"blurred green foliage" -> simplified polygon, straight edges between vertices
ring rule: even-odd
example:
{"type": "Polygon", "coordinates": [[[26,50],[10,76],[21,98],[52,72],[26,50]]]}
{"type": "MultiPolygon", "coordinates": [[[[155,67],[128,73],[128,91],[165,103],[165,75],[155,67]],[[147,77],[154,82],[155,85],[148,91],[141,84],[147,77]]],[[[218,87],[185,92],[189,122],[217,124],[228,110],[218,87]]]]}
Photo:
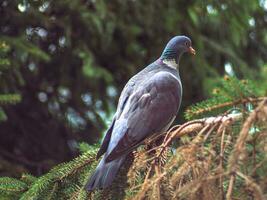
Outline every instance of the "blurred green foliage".
{"type": "MultiPolygon", "coordinates": [[[[21,94],[21,102],[15,105],[1,105],[0,116],[4,115],[5,122],[0,123],[0,156],[13,162],[25,165],[28,170],[35,174],[41,174],[56,163],[68,160],[78,152],[80,140],[95,143],[100,137],[115,110],[117,99],[121,90],[128,79],[159,56],[166,42],[174,35],[186,35],[190,37],[197,52],[195,57],[186,56],[182,59],[180,71],[184,90],[182,112],[186,106],[206,98],[221,76],[225,74],[242,78],[257,80],[260,86],[266,73],[267,53],[267,0],[255,0],[245,3],[241,0],[233,0],[216,1],[206,0],[202,1],[182,0],[155,1],[147,0],[112,0],[108,1],[100,0],[71,0],[59,1],[43,0],[39,1],[31,0],[3,0],[0,4],[1,19],[0,24],[0,43],[9,47],[0,49],[0,94],[21,94]]],[[[177,120],[182,121],[182,113],[177,120]]]]}

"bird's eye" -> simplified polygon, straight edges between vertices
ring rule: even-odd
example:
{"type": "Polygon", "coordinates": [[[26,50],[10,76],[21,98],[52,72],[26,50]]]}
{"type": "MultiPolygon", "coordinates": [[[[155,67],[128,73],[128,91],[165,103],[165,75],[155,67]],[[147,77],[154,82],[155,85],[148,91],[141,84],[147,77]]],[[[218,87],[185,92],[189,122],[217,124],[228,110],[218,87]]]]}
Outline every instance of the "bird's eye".
{"type": "Polygon", "coordinates": [[[185,46],[189,47],[187,46],[189,46],[189,42],[186,41],[185,44],[185,46]]]}

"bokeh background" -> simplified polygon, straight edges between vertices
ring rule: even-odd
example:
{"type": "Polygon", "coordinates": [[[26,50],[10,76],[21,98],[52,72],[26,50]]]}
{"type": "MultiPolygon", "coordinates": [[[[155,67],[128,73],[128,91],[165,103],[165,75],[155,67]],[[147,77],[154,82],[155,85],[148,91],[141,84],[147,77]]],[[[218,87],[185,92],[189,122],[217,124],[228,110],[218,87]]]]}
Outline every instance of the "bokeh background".
{"type": "Polygon", "coordinates": [[[260,82],[267,77],[267,0],[222,0],[218,1],[206,0],[201,1],[185,0],[168,0],[164,1],[142,0],[25,0],[0,0],[0,7],[0,152],[0,176],[20,176],[22,172],[28,172],[36,175],[40,175],[46,172],[53,166],[61,162],[70,160],[77,155],[77,148],[82,141],[91,144],[99,142],[115,110],[119,94],[128,79],[148,64],[158,58],[167,41],[174,35],[186,35],[190,37],[197,52],[195,57],[185,55],[182,59],[180,72],[184,89],[182,107],[179,115],[175,123],[180,123],[184,121],[183,112],[186,107],[208,97],[219,78],[226,74],[243,79],[251,79],[260,82]]]}

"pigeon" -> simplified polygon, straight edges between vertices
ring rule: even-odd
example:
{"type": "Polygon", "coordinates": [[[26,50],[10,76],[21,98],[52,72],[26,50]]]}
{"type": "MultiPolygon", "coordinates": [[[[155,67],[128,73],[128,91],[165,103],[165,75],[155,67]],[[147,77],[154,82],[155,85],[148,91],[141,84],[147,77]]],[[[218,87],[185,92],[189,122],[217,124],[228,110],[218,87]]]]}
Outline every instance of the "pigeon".
{"type": "Polygon", "coordinates": [[[143,143],[145,139],[155,134],[161,133],[167,130],[173,122],[178,112],[181,103],[182,95],[182,85],[179,74],[179,61],[183,53],[187,52],[195,55],[195,51],[192,47],[190,38],[183,36],[174,36],[167,44],[160,58],[150,64],[130,79],[125,86],[121,93],[116,111],[111,124],[106,133],[96,157],[98,158],[104,155],[87,183],[85,187],[88,191],[107,188],[114,180],[118,171],[129,153],[143,143]]]}

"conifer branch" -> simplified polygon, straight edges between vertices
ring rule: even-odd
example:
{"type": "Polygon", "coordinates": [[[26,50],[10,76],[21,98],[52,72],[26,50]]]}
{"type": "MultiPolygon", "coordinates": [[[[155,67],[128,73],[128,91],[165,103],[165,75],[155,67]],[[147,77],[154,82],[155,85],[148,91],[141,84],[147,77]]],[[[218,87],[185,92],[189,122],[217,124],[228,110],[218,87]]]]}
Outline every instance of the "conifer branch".
{"type": "Polygon", "coordinates": [[[265,98],[263,97],[259,97],[255,98],[249,97],[248,98],[244,98],[233,101],[229,101],[221,103],[218,104],[213,106],[202,108],[199,109],[194,111],[189,109],[186,111],[186,115],[189,116],[196,115],[200,115],[207,112],[212,112],[210,111],[216,110],[227,107],[231,107],[244,104],[251,103],[256,103],[261,101],[265,98]]]}
{"type": "MultiPolygon", "coordinates": [[[[267,98],[263,98],[263,102],[252,112],[250,113],[248,119],[246,113],[227,114],[215,117],[210,117],[188,122],[167,133],[161,145],[157,148],[153,148],[153,151],[157,151],[155,155],[143,161],[141,165],[145,165],[148,163],[152,163],[148,169],[148,173],[142,184],[140,185],[131,186],[140,189],[133,199],[145,198],[151,190],[154,195],[156,183],[162,182],[164,177],[169,177],[167,181],[171,186],[172,190],[173,198],[180,198],[196,192],[200,190],[214,187],[214,184],[209,182],[213,179],[218,179],[218,183],[220,183],[220,187],[214,188],[209,192],[205,191],[206,195],[212,199],[216,199],[225,195],[226,195],[227,199],[231,199],[233,191],[236,190],[237,184],[241,181],[236,179],[238,160],[239,160],[235,148],[240,149],[240,144],[244,147],[245,143],[244,130],[248,131],[254,122],[259,121],[263,121],[267,119],[267,108],[266,104],[267,98]],[[164,152],[169,151],[170,144],[175,140],[189,134],[192,134],[197,133],[193,140],[187,145],[179,147],[176,151],[178,156],[173,155],[170,160],[167,160],[166,164],[160,167],[161,173],[152,170],[154,167],[159,166],[156,161],[159,161],[164,152]],[[240,123],[242,119],[246,119],[236,140],[229,139],[229,132],[236,123],[240,123]],[[205,171],[201,172],[203,167],[201,165],[212,167],[215,163],[215,159],[219,162],[215,172],[207,171],[208,174],[205,175],[205,171]],[[202,161],[198,159],[197,154],[203,154],[200,152],[207,152],[207,158],[202,161]],[[188,181],[183,180],[190,174],[196,177],[188,181]],[[224,186],[228,179],[229,180],[227,193],[224,193],[224,186]],[[204,144],[207,140],[211,144],[207,150],[204,144]],[[211,178],[208,179],[204,178],[198,174],[200,173],[211,178]],[[229,149],[232,149],[233,143],[234,141],[234,146],[233,153],[230,154],[229,149]],[[236,166],[231,171],[231,167],[234,160],[236,166]],[[173,172],[177,165],[179,169],[173,172]],[[194,184],[194,190],[190,189],[194,184]],[[205,186],[205,184],[212,184],[209,186],[205,186]],[[216,149],[220,150],[215,154],[216,149]]],[[[255,197],[262,197],[261,187],[257,183],[249,181],[251,182],[253,191],[255,197]]],[[[248,175],[244,175],[243,178],[247,183],[250,178],[246,179],[245,177],[249,177],[248,175]]],[[[256,166],[262,166],[261,162],[256,166]]],[[[238,155],[244,151],[239,151],[238,155]]],[[[147,150],[142,153],[146,154],[147,150]]],[[[136,170],[139,168],[135,166],[136,170]]]]}
{"type": "Polygon", "coordinates": [[[265,98],[253,112],[248,117],[243,125],[233,151],[229,159],[229,163],[228,167],[229,171],[233,172],[237,170],[236,169],[239,159],[240,154],[244,151],[244,147],[246,139],[247,139],[250,128],[252,125],[256,120],[259,115],[264,115],[262,116],[263,120],[266,119],[267,119],[267,99],[265,98]]]}
{"type": "Polygon", "coordinates": [[[0,94],[0,105],[13,104],[15,104],[21,101],[21,95],[17,94],[0,94]]]}
{"type": "MultiPolygon", "coordinates": [[[[248,132],[255,122],[265,120],[267,111],[266,103],[260,103],[258,107],[250,113],[245,112],[235,113],[226,112],[225,114],[213,117],[206,117],[201,119],[189,121],[182,125],[175,126],[166,133],[154,138],[149,139],[151,149],[145,148],[135,153],[135,159],[128,173],[128,181],[130,185],[124,188],[128,196],[127,199],[142,199],[149,196],[158,199],[170,199],[185,198],[202,190],[207,199],[218,199],[218,195],[222,196],[225,195],[228,199],[232,198],[233,192],[237,188],[240,181],[236,176],[241,177],[251,188],[255,197],[262,197],[264,194],[261,188],[250,176],[239,169],[240,156],[244,151],[245,146],[247,143],[248,132]],[[171,152],[171,143],[179,138],[184,139],[186,136],[192,139],[186,143],[181,143],[174,153],[171,152]],[[241,127],[241,131],[235,129],[235,124],[241,123],[245,118],[245,122],[241,127]],[[215,187],[215,182],[219,183],[219,187],[215,187]],[[155,144],[161,141],[160,146],[155,144]],[[226,186],[228,191],[223,191],[226,186]]],[[[83,150],[83,154],[72,161],[58,165],[49,172],[41,177],[37,178],[27,174],[23,175],[19,183],[23,185],[21,190],[16,189],[16,193],[20,195],[20,199],[39,199],[45,196],[50,198],[75,199],[85,199],[89,196],[93,199],[109,198],[111,194],[116,194],[116,188],[112,187],[108,190],[98,191],[88,193],[84,190],[84,186],[92,170],[96,166],[95,157],[98,148],[95,147],[87,151],[83,150]]],[[[263,168],[263,162],[253,164],[253,173],[263,168]]],[[[5,192],[10,192],[13,186],[9,185],[5,192]]],[[[262,137],[267,136],[261,132],[258,134],[262,137]]],[[[83,145],[85,150],[91,146],[83,145]]],[[[6,189],[0,186],[0,191],[6,189]]],[[[118,180],[122,176],[118,176],[118,180]]]]}

